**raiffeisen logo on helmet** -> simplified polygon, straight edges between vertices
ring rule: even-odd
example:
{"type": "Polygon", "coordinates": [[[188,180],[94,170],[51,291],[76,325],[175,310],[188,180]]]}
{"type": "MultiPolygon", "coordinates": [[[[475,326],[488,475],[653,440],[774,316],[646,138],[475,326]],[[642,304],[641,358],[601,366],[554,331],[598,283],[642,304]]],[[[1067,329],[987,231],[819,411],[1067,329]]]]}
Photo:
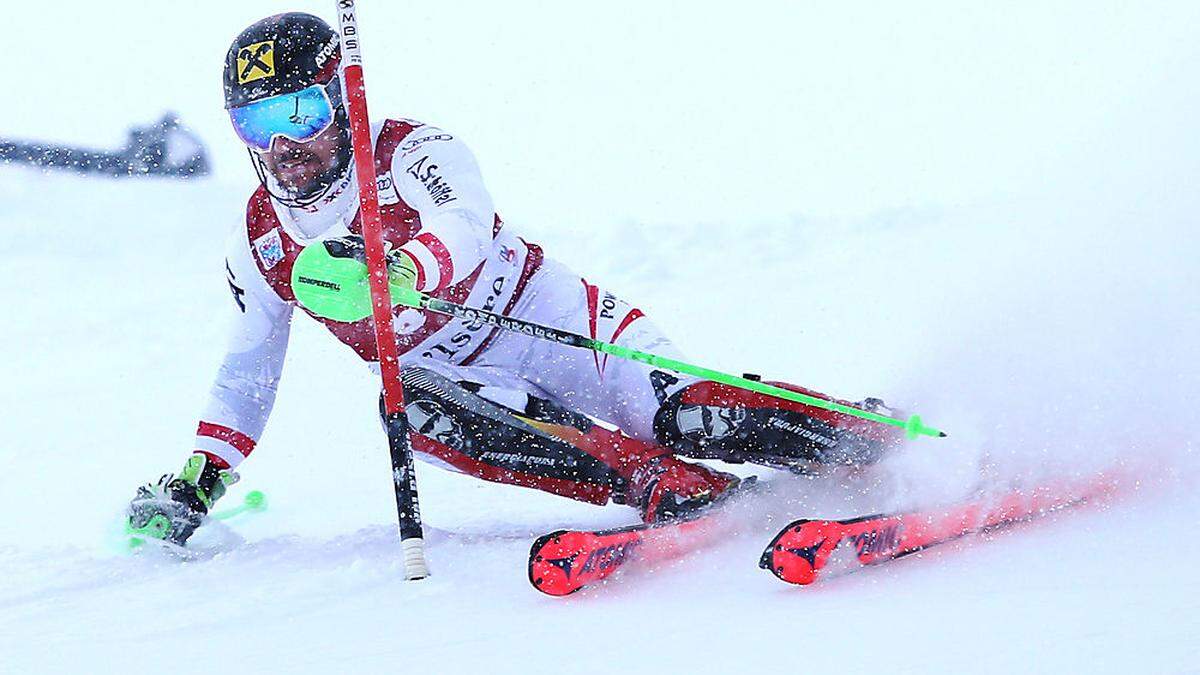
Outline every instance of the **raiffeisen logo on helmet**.
{"type": "Polygon", "coordinates": [[[274,52],[274,39],[251,44],[240,48],[237,57],[237,72],[239,85],[257,80],[271,77],[275,75],[274,52]]]}
{"type": "Polygon", "coordinates": [[[329,40],[317,53],[314,58],[315,65],[319,70],[338,48],[339,42],[339,37],[335,34],[329,40]]]}

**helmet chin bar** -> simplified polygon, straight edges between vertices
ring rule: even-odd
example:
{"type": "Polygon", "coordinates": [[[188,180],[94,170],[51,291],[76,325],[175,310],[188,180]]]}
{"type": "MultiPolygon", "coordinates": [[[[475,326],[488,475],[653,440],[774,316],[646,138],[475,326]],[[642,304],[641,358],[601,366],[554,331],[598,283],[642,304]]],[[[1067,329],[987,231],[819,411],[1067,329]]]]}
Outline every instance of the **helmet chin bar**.
{"type": "Polygon", "coordinates": [[[257,175],[270,196],[283,205],[290,207],[304,207],[316,203],[335,185],[345,178],[351,168],[352,148],[350,140],[348,120],[343,107],[337,107],[334,124],[338,125],[339,133],[338,149],[334,166],[322,173],[314,182],[314,187],[303,193],[284,188],[270,172],[260,154],[248,148],[248,152],[257,175]]]}

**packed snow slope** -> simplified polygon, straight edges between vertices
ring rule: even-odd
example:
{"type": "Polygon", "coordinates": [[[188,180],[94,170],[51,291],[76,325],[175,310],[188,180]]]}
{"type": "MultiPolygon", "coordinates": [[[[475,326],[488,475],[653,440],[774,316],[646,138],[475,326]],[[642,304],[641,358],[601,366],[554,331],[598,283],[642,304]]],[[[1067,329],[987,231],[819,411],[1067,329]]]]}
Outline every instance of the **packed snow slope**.
{"type": "MultiPolygon", "coordinates": [[[[276,412],[231,501],[253,487],[269,493],[271,510],[200,538],[228,552],[189,564],[112,554],[110,536],[136,486],[180,467],[221,351],[229,301],[221,248],[256,180],[221,111],[220,62],[229,41],[248,22],[284,8],[275,2],[221,0],[186,9],[176,3],[58,3],[22,10],[28,30],[7,35],[11,82],[0,116],[0,136],[117,146],[126,127],[172,108],[210,143],[218,171],[202,182],[107,181],[0,168],[0,294],[5,312],[0,382],[0,654],[5,672],[458,672],[468,668],[488,672],[1193,672],[1200,661],[1196,468],[1199,203],[1197,4],[1038,3],[970,9],[953,3],[846,9],[815,3],[632,3],[581,8],[574,3],[360,3],[372,113],[435,121],[473,145],[505,220],[577,270],[639,304],[703,365],[787,379],[847,397],[879,395],[950,431],[948,440],[919,440],[865,475],[795,482],[729,545],[562,600],[530,589],[523,569],[530,540],[552,528],[632,523],[631,509],[595,507],[418,467],[434,576],[417,584],[401,581],[386,449],[374,414],[377,380],[311,321],[298,318],[276,412]],[[786,587],[754,565],[771,527],[798,516],[844,516],[956,498],[973,484],[983,457],[999,466],[1001,482],[1080,474],[1121,463],[1140,478],[1130,495],[804,589],[786,587]]],[[[330,3],[296,2],[293,7],[331,16],[330,3]]]]}

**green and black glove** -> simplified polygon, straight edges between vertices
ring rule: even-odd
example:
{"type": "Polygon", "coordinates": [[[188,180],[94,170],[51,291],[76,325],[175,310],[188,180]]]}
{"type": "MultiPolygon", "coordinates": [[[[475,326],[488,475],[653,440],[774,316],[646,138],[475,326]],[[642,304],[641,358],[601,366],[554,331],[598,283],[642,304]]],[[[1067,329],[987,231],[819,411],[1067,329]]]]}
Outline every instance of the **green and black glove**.
{"type": "Polygon", "coordinates": [[[202,453],[194,453],[189,458],[182,472],[177,476],[170,474],[162,476],[156,484],[148,484],[139,488],[127,511],[126,533],[132,536],[158,539],[182,546],[201,524],[212,506],[238,478],[237,474],[227,470],[220,470],[213,467],[202,453]]]}

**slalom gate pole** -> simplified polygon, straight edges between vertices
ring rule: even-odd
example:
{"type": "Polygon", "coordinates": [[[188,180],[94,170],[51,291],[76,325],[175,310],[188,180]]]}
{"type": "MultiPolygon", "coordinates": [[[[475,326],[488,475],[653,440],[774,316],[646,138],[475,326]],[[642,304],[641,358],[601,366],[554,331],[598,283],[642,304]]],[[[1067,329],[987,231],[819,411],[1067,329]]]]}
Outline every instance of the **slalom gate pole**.
{"type": "Polygon", "coordinates": [[[906,419],[894,418],[742,377],[601,341],[578,334],[485,310],[469,307],[449,301],[432,297],[414,290],[405,290],[396,293],[396,300],[405,306],[422,309],[564,345],[587,349],[732,386],[815,407],[845,414],[878,423],[902,428],[910,440],[920,436],[945,437],[945,432],[925,425],[919,416],[914,414],[906,419]]]}
{"type": "Polygon", "coordinates": [[[342,57],[342,78],[351,132],[360,203],[360,215],[366,252],[374,329],[382,377],[383,407],[392,466],[405,578],[409,580],[423,579],[429,574],[424,552],[423,533],[414,473],[412,451],[405,412],[397,343],[394,334],[384,246],[360,47],[355,0],[336,0],[342,57]]]}

